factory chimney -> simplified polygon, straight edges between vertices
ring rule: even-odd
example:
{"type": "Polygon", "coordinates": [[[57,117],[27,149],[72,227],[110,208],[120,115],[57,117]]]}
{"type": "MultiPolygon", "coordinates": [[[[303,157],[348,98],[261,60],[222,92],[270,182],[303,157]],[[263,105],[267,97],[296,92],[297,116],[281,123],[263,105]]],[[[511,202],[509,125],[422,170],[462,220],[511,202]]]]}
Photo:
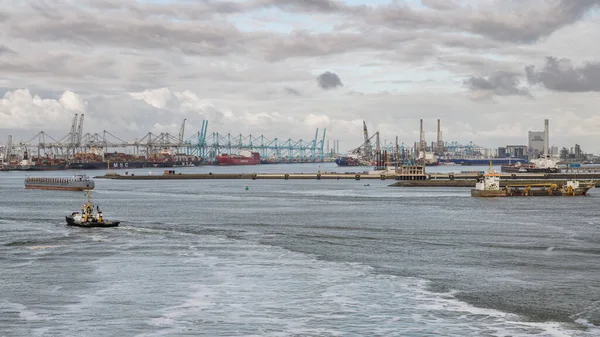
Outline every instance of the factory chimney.
{"type": "Polygon", "coordinates": [[[424,120],[420,119],[420,138],[419,151],[421,151],[425,152],[427,147],[427,143],[426,143],[424,130],[423,125],[423,121],[424,120]]]}
{"type": "Polygon", "coordinates": [[[443,141],[441,127],[441,123],[439,118],[437,121],[437,142],[436,146],[437,148],[437,152],[441,154],[443,151],[443,141]]]}
{"type": "Polygon", "coordinates": [[[545,119],[544,134],[544,156],[545,158],[549,158],[549,120],[547,119],[545,119]]]}

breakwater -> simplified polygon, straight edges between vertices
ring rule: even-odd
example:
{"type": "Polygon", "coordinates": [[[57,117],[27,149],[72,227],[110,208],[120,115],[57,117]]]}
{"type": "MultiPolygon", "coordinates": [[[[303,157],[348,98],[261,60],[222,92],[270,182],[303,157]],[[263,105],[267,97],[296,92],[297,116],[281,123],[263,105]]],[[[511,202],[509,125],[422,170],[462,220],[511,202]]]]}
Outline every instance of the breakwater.
{"type": "Polygon", "coordinates": [[[169,180],[192,179],[249,179],[253,180],[262,179],[304,179],[309,180],[332,179],[336,180],[347,179],[351,180],[372,179],[385,180],[387,179],[394,180],[396,176],[392,173],[382,174],[356,173],[216,173],[188,174],[172,172],[170,173],[151,175],[129,175],[109,174],[93,177],[97,179],[136,180],[169,180]]]}
{"type": "MultiPolygon", "coordinates": [[[[219,179],[262,180],[266,179],[285,180],[299,179],[310,180],[389,180],[393,182],[390,186],[395,187],[474,187],[477,180],[481,178],[481,174],[476,173],[448,174],[437,173],[419,177],[423,179],[405,179],[391,172],[352,172],[340,173],[332,172],[308,173],[181,173],[171,170],[161,174],[151,174],[143,175],[110,173],[93,177],[97,179],[132,180],[175,180],[194,179],[198,180],[219,179]]],[[[581,181],[593,181],[600,185],[600,173],[579,174],[575,175],[566,173],[550,174],[516,174],[502,174],[500,184],[503,187],[508,185],[517,186],[535,185],[541,183],[555,183],[562,186],[570,179],[577,179],[581,181]]]]}

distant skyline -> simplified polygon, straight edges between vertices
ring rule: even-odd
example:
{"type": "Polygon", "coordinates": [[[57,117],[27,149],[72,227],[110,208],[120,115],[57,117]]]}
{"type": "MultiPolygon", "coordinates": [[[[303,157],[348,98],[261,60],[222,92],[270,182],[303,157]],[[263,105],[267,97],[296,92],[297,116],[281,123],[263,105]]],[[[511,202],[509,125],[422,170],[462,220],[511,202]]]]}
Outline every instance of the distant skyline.
{"type": "Polygon", "coordinates": [[[527,143],[528,131],[542,131],[545,117],[550,120],[550,144],[558,147],[580,145],[585,152],[600,153],[600,26],[600,0],[534,0],[514,1],[492,0],[467,1],[453,0],[360,1],[309,0],[183,1],[167,0],[80,0],[76,1],[3,1],[0,13],[0,145],[11,133],[16,141],[24,140],[43,130],[57,139],[68,133],[74,113],[85,114],[84,133],[107,130],[127,141],[142,137],[149,131],[178,133],[182,120],[187,117],[186,138],[199,131],[202,119],[209,120],[209,132],[261,135],[271,138],[312,140],[316,128],[327,129],[328,139],[339,140],[342,152],[362,144],[362,121],[366,120],[370,133],[380,131],[381,139],[391,141],[397,137],[408,146],[419,140],[419,119],[423,119],[428,143],[436,140],[437,118],[441,119],[444,140],[475,144],[489,148],[527,143]]]}

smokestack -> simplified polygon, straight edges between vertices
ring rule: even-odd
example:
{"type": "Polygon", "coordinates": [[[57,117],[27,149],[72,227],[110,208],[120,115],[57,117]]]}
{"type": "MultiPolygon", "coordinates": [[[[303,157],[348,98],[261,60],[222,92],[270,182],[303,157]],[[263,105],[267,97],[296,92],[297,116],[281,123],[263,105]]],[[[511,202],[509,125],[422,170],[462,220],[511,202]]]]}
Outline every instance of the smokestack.
{"type": "Polygon", "coordinates": [[[423,152],[427,150],[427,143],[425,139],[425,136],[423,124],[423,120],[421,118],[420,120],[420,139],[418,151],[423,151],[423,152]]]}
{"type": "Polygon", "coordinates": [[[544,134],[544,154],[546,158],[549,156],[549,120],[547,119],[545,119],[544,134]]]}
{"type": "Polygon", "coordinates": [[[441,140],[441,134],[440,119],[438,119],[437,122],[437,139],[438,147],[441,140]]]}

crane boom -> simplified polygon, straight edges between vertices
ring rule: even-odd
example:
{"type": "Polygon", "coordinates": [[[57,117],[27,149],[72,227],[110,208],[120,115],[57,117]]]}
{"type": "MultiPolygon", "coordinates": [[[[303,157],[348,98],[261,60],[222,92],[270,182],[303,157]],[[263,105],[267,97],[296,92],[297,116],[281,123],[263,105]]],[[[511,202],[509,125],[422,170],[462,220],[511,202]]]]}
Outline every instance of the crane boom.
{"type": "Polygon", "coordinates": [[[81,114],[78,127],[76,137],[77,135],[76,144],[77,146],[81,146],[82,133],[84,117],[84,114],[81,114]]]}
{"type": "Polygon", "coordinates": [[[186,118],[184,118],[183,122],[182,122],[179,134],[179,143],[182,144],[183,144],[184,140],[184,134],[186,118]]]}

